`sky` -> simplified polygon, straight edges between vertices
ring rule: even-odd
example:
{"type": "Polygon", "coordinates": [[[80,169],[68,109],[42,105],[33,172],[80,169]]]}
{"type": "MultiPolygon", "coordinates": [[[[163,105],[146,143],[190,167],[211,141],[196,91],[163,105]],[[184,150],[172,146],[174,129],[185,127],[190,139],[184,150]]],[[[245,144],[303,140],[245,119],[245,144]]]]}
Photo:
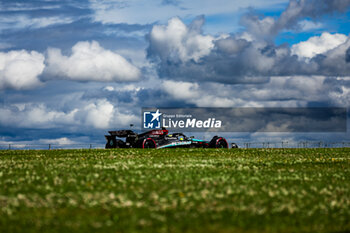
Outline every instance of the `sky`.
{"type": "MultiPolygon", "coordinates": [[[[128,128],[130,124],[140,127],[141,107],[341,107],[348,108],[350,104],[350,0],[219,0],[215,1],[201,0],[184,1],[180,0],[92,0],[88,1],[72,0],[38,0],[34,1],[2,0],[0,4],[0,144],[18,143],[39,144],[68,144],[87,143],[102,144],[106,141],[103,136],[109,130],[128,128]]],[[[350,140],[350,133],[224,133],[228,141],[300,141],[304,140],[341,142],[350,140]]],[[[204,138],[208,139],[213,135],[205,134],[204,138]]]]}

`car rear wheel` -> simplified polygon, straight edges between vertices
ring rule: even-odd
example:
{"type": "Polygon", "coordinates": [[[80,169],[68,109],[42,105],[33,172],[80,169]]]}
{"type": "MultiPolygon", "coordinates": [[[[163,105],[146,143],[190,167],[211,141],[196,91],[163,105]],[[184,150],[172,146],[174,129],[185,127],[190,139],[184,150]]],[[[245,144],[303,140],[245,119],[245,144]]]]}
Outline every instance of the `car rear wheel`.
{"type": "Polygon", "coordinates": [[[150,138],[146,138],[148,139],[144,139],[142,146],[142,148],[146,149],[147,148],[156,148],[156,144],[154,140],[150,138]]]}
{"type": "Polygon", "coordinates": [[[116,139],[114,138],[108,137],[108,140],[105,146],[106,150],[107,149],[115,148],[116,144],[116,139]]]}
{"type": "Polygon", "coordinates": [[[216,140],[216,142],[215,147],[218,148],[226,148],[226,149],[228,148],[228,144],[226,140],[224,138],[220,137],[216,140]]]}
{"type": "Polygon", "coordinates": [[[105,146],[106,149],[117,148],[125,148],[125,144],[122,140],[113,138],[108,138],[108,140],[105,146]]]}

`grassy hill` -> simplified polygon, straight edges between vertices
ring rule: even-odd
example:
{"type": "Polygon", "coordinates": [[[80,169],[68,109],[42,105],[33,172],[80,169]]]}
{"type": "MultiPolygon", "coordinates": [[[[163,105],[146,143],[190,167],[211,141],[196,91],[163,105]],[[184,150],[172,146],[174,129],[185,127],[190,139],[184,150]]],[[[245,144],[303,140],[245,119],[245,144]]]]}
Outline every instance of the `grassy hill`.
{"type": "Polygon", "coordinates": [[[95,150],[34,150],[28,151],[14,150],[0,151],[0,232],[166,232],[350,232],[350,147],[336,149],[234,149],[230,150],[200,149],[141,150],[135,149],[95,150]]]}

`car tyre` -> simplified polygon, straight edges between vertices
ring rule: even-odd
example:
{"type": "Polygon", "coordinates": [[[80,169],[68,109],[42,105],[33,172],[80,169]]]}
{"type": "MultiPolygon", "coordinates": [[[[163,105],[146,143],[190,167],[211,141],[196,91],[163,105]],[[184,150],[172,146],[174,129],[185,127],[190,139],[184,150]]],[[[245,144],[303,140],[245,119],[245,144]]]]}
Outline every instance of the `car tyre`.
{"type": "Polygon", "coordinates": [[[150,138],[146,138],[148,139],[144,139],[142,144],[142,148],[145,149],[152,148],[156,148],[156,144],[154,140],[150,138]]]}
{"type": "Polygon", "coordinates": [[[116,143],[117,140],[114,138],[108,138],[108,140],[105,146],[106,149],[116,148],[117,141],[116,143]]]}
{"type": "Polygon", "coordinates": [[[215,148],[223,148],[228,149],[228,144],[226,140],[222,137],[220,137],[216,139],[215,148]]]}

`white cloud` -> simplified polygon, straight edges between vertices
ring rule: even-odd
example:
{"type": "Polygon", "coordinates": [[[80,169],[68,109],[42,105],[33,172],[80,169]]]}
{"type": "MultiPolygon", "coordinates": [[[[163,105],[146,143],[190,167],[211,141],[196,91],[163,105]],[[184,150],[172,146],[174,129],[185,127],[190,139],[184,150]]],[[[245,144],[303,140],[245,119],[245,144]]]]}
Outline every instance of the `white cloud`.
{"type": "Polygon", "coordinates": [[[12,51],[5,53],[0,52],[0,89],[8,88],[19,89],[27,89],[35,87],[41,84],[41,83],[38,77],[43,71],[45,66],[44,63],[44,56],[37,52],[33,51],[29,52],[24,50],[18,51],[12,51]]]}
{"type": "Polygon", "coordinates": [[[270,37],[271,36],[271,32],[273,31],[276,24],[276,20],[272,17],[268,17],[262,18],[248,14],[249,15],[244,15],[241,20],[242,24],[247,28],[247,30],[251,36],[256,37],[255,39],[262,38],[270,37]]]}
{"type": "Polygon", "coordinates": [[[185,82],[179,81],[179,82],[167,80],[162,83],[162,89],[173,98],[177,100],[182,100],[188,103],[196,104],[196,106],[201,107],[230,107],[234,106],[238,104],[239,100],[231,97],[231,94],[228,96],[218,94],[213,92],[213,89],[206,89],[202,87],[197,83],[185,82]]]}
{"type": "Polygon", "coordinates": [[[280,3],[286,3],[286,0],[278,0],[260,1],[254,0],[238,1],[216,0],[218,1],[204,0],[180,1],[178,6],[171,4],[161,4],[161,1],[151,0],[131,0],[127,1],[117,0],[90,0],[90,6],[94,13],[94,20],[103,23],[117,23],[140,24],[150,24],[156,22],[163,22],[163,23],[171,17],[177,16],[182,17],[191,17],[204,14],[208,16],[212,15],[227,14],[233,14],[243,8],[251,7],[258,8],[272,8],[281,7],[280,3]]]}
{"type": "Polygon", "coordinates": [[[70,139],[66,137],[61,137],[63,138],[49,139],[40,139],[39,138],[38,143],[43,144],[51,144],[62,145],[66,145],[77,144],[77,142],[70,139]]]}
{"type": "Polygon", "coordinates": [[[86,116],[85,123],[94,127],[94,128],[98,128],[102,129],[107,128],[110,126],[110,122],[113,117],[114,110],[114,106],[106,100],[99,100],[98,102],[89,104],[90,105],[85,106],[83,110],[82,111],[85,116],[86,113],[86,116]]]}
{"type": "Polygon", "coordinates": [[[141,74],[138,68],[133,65],[120,55],[109,50],[107,50],[101,47],[98,42],[94,41],[90,42],[79,42],[73,46],[71,56],[63,56],[60,49],[49,48],[48,53],[47,62],[48,66],[46,71],[50,75],[60,78],[79,81],[100,81],[104,82],[121,81],[136,81],[140,79],[141,74]]]}
{"type": "Polygon", "coordinates": [[[15,3],[9,5],[5,4],[1,5],[0,12],[13,11],[28,11],[43,10],[47,10],[58,9],[61,7],[58,5],[40,5],[36,6],[34,2],[34,4],[29,2],[30,3],[20,3],[13,1],[15,3]]]}
{"type": "Polygon", "coordinates": [[[76,110],[70,112],[66,112],[48,109],[44,104],[25,104],[19,108],[15,105],[10,105],[6,107],[0,109],[0,124],[3,125],[20,127],[25,128],[31,128],[46,129],[53,128],[58,125],[64,125],[74,123],[74,117],[76,110]]]}
{"type": "Polygon", "coordinates": [[[130,126],[130,124],[134,124],[135,125],[139,123],[140,121],[140,117],[139,115],[137,116],[127,111],[131,109],[126,110],[116,109],[115,112],[115,116],[112,120],[111,118],[111,128],[120,128],[124,127],[125,128],[130,126]]]}
{"type": "MultiPolygon", "coordinates": [[[[73,147],[80,148],[84,146],[89,147],[89,144],[91,144],[91,140],[90,140],[86,137],[79,137],[70,138],[64,137],[60,137],[52,139],[53,138],[41,138],[36,139],[32,138],[31,140],[19,140],[21,141],[6,140],[6,137],[4,137],[0,138],[0,147],[4,148],[8,148],[8,145],[10,145],[10,148],[15,149],[38,149],[36,148],[48,149],[50,143],[51,148],[65,148],[66,145],[68,149],[73,147]]],[[[94,148],[96,148],[96,144],[95,143],[94,148]]]]}
{"type": "Polygon", "coordinates": [[[328,93],[329,101],[330,101],[337,106],[342,106],[342,107],[346,106],[350,106],[350,77],[339,77],[334,80],[335,83],[339,83],[336,87],[329,90],[328,93]]]}
{"type": "Polygon", "coordinates": [[[112,86],[106,86],[106,88],[105,86],[103,90],[109,91],[113,91],[116,89],[112,86]]]}
{"type": "Polygon", "coordinates": [[[128,110],[123,109],[123,110],[116,108],[112,103],[105,99],[98,99],[94,100],[76,100],[81,107],[77,107],[68,111],[63,111],[59,109],[51,109],[43,103],[37,104],[28,103],[22,104],[15,104],[0,108],[0,125],[5,126],[14,126],[17,128],[30,128],[45,129],[64,128],[68,131],[77,128],[82,127],[88,129],[106,129],[116,127],[126,126],[132,123],[138,122],[139,118],[128,112],[128,110]]]}
{"type": "Polygon", "coordinates": [[[173,18],[168,21],[168,25],[157,25],[152,28],[150,35],[150,39],[151,49],[153,53],[157,54],[164,60],[168,59],[174,61],[179,61],[185,62],[192,59],[197,62],[204,56],[209,54],[214,46],[213,42],[214,38],[208,35],[201,35],[200,31],[198,30],[204,22],[204,19],[197,19],[188,27],[178,18],[173,18]],[[194,26],[195,27],[191,28],[192,24],[194,26]]]}
{"type": "Polygon", "coordinates": [[[0,50],[11,48],[12,46],[10,43],[6,43],[0,42],[0,50]]]}
{"type": "MultiPolygon", "coordinates": [[[[165,25],[158,25],[154,26],[149,36],[149,46],[147,50],[148,57],[154,64],[160,78],[187,81],[207,81],[236,84],[243,83],[263,83],[273,76],[315,75],[328,76],[348,76],[350,69],[350,41],[345,35],[324,33],[319,37],[314,37],[307,41],[294,45],[292,49],[285,46],[278,46],[263,40],[250,42],[234,35],[230,36],[214,37],[201,33],[201,27],[204,22],[204,18],[198,18],[186,26],[179,18],[173,18],[165,25]],[[326,55],[317,59],[310,59],[320,53],[326,55]]],[[[281,29],[279,23],[274,22],[274,18],[268,17],[260,20],[258,16],[247,15],[245,25],[255,32],[252,36],[269,37],[273,35],[267,31],[279,32],[281,29]],[[275,29],[268,29],[270,24],[275,29]]]]}
{"type": "Polygon", "coordinates": [[[180,100],[188,104],[194,104],[199,107],[307,107],[310,102],[321,103],[331,103],[337,106],[349,106],[349,81],[343,78],[339,81],[323,76],[275,76],[270,79],[268,83],[262,84],[238,85],[228,85],[216,83],[196,83],[177,81],[171,81],[167,80],[162,82],[161,88],[172,98],[176,100],[180,100]]]}
{"type": "Polygon", "coordinates": [[[317,55],[318,54],[322,54],[337,47],[342,44],[344,44],[348,39],[349,38],[345,35],[336,33],[337,34],[331,34],[327,32],[323,32],[320,36],[315,36],[310,38],[306,41],[293,45],[291,49],[292,53],[300,57],[305,58],[311,58],[317,55]]]}
{"type": "Polygon", "coordinates": [[[322,28],[323,26],[323,24],[318,22],[314,22],[309,20],[303,20],[298,23],[300,27],[301,30],[304,31],[309,31],[322,28]]]}
{"type": "Polygon", "coordinates": [[[0,30],[18,29],[29,28],[44,28],[52,25],[67,24],[71,23],[75,20],[74,19],[70,17],[60,17],[56,16],[48,17],[43,17],[33,18],[23,15],[17,15],[13,16],[7,17],[2,17],[0,20],[0,30]]]}
{"type": "Polygon", "coordinates": [[[199,86],[197,83],[185,82],[178,82],[167,80],[162,83],[162,85],[163,89],[170,95],[176,99],[186,100],[191,99],[200,98],[200,91],[199,86]]]}

